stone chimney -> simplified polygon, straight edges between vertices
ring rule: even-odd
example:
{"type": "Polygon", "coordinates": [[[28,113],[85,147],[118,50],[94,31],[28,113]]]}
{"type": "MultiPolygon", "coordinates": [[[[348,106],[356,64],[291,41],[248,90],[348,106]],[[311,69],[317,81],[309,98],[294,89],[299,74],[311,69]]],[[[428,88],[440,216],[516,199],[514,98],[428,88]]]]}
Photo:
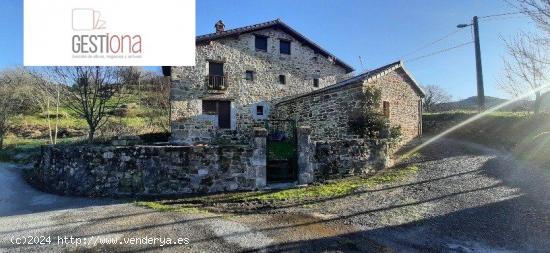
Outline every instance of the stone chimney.
{"type": "Polygon", "coordinates": [[[225,26],[222,20],[219,20],[215,25],[216,34],[217,33],[222,33],[224,30],[225,26]]]}

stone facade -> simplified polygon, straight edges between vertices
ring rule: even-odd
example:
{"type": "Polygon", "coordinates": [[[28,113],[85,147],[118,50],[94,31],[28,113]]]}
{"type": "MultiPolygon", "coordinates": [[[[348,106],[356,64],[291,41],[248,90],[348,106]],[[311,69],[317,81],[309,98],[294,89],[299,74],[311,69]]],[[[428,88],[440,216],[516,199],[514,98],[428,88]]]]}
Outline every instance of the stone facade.
{"type": "Polygon", "coordinates": [[[400,125],[406,141],[413,139],[421,133],[421,106],[422,92],[416,83],[403,67],[401,62],[390,64],[374,71],[375,76],[364,75],[369,78],[355,80],[356,84],[347,85],[343,87],[326,89],[355,78],[349,73],[352,69],[329,54],[278,20],[270,22],[232,30],[228,32],[223,30],[223,22],[217,25],[216,33],[197,37],[196,67],[170,67],[170,74],[172,82],[171,101],[172,142],[188,144],[203,143],[218,143],[221,137],[223,143],[232,143],[239,144],[248,143],[252,134],[252,128],[269,118],[292,118],[314,127],[312,135],[313,140],[344,139],[350,137],[347,128],[347,118],[350,111],[358,107],[362,101],[362,86],[371,85],[379,87],[382,92],[382,99],[389,107],[389,118],[392,125],[400,125]],[[230,126],[222,129],[218,124],[218,116],[203,112],[203,101],[230,101],[230,126]],[[218,90],[209,89],[210,63],[223,63],[224,89],[218,90]],[[267,50],[257,50],[255,42],[256,37],[267,37],[267,50]],[[280,41],[290,42],[290,54],[280,53],[280,41]],[[279,84],[279,75],[284,75],[286,84],[279,84]],[[257,114],[257,107],[263,107],[263,114],[257,114]],[[286,102],[280,103],[298,95],[300,98],[286,102]],[[247,71],[252,73],[252,81],[247,78],[247,71]],[[280,107],[277,112],[273,107],[276,103],[280,107]]]}
{"type": "Polygon", "coordinates": [[[392,126],[401,126],[404,141],[409,141],[421,134],[421,105],[422,95],[417,91],[403,68],[396,68],[390,68],[374,78],[366,76],[342,85],[337,85],[333,88],[308,93],[277,103],[273,109],[274,117],[294,120],[300,125],[315,126],[312,130],[312,137],[313,141],[343,140],[356,138],[350,130],[348,124],[351,113],[360,107],[365,97],[364,89],[368,86],[376,86],[381,92],[381,100],[380,109],[385,101],[389,106],[389,121],[392,126]]]}
{"type": "Polygon", "coordinates": [[[172,112],[171,116],[172,124],[172,142],[186,143],[209,142],[216,138],[216,132],[225,130],[218,129],[216,118],[202,113],[202,100],[218,100],[231,101],[231,130],[236,130],[239,135],[250,137],[252,128],[255,122],[262,121],[255,118],[255,107],[260,104],[265,105],[268,113],[271,105],[281,98],[309,92],[335,83],[349,77],[349,70],[335,63],[333,59],[327,58],[301,41],[280,29],[272,28],[266,28],[255,32],[226,37],[197,44],[196,53],[196,67],[171,67],[172,90],[171,95],[172,112]],[[227,90],[214,92],[207,89],[209,69],[209,62],[218,62],[223,63],[223,71],[227,81],[227,90]],[[258,35],[267,37],[268,51],[258,51],[255,47],[255,39],[258,35]],[[291,55],[279,53],[279,44],[280,40],[291,41],[291,55]],[[245,80],[246,71],[253,71],[253,80],[245,80]],[[286,84],[279,84],[279,75],[285,75],[286,84]],[[319,80],[319,87],[314,87],[314,78],[319,80]]]}
{"type": "Polygon", "coordinates": [[[417,137],[422,134],[422,100],[423,96],[419,91],[414,89],[410,77],[403,68],[398,68],[381,77],[370,81],[366,81],[364,85],[372,85],[380,89],[381,93],[381,100],[389,102],[389,121],[392,126],[400,125],[403,136],[403,141],[407,142],[417,137]]]}
{"type": "Polygon", "coordinates": [[[360,83],[356,83],[348,86],[308,94],[276,104],[273,110],[273,116],[277,118],[295,120],[299,126],[313,126],[311,136],[313,141],[346,139],[351,138],[355,138],[358,136],[350,136],[348,124],[348,118],[350,113],[357,108],[359,108],[364,94],[360,83]]]}

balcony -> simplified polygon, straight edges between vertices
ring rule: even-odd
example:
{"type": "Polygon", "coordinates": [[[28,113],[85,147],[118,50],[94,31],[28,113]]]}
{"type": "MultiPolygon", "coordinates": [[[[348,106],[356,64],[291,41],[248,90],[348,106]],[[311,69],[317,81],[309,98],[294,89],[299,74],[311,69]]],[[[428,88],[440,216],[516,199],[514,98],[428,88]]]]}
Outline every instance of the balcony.
{"type": "Polygon", "coordinates": [[[227,88],[228,83],[227,80],[227,76],[225,75],[208,75],[206,78],[207,85],[207,89],[210,91],[225,91],[227,88]]]}

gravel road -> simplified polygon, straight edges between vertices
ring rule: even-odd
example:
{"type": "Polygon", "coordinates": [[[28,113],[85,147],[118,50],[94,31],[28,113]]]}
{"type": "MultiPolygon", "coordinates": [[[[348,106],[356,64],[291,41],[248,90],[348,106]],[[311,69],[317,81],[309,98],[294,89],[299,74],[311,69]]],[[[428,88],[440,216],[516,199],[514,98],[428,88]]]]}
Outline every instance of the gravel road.
{"type": "MultiPolygon", "coordinates": [[[[520,164],[505,154],[473,144],[447,140],[442,140],[427,147],[416,160],[419,170],[417,174],[404,182],[382,185],[376,188],[363,190],[351,196],[318,204],[307,211],[313,213],[319,213],[325,216],[325,223],[353,225],[359,231],[328,238],[338,241],[348,240],[360,246],[361,238],[372,240],[388,248],[393,252],[550,252],[550,174],[520,164]]],[[[347,252],[354,251],[352,246],[347,252]]]]}
{"type": "Polygon", "coordinates": [[[104,199],[88,199],[56,196],[34,190],[23,181],[18,168],[8,164],[0,164],[0,252],[116,251],[121,252],[151,251],[156,252],[362,252],[550,252],[550,178],[547,173],[522,165],[504,154],[477,145],[448,140],[442,140],[427,147],[414,162],[420,169],[406,180],[355,191],[353,195],[312,204],[243,215],[161,213],[119,201],[104,199]],[[138,244],[119,243],[130,238],[187,238],[184,245],[138,244]],[[9,240],[25,236],[50,236],[54,239],[51,245],[15,245],[9,240]],[[87,240],[87,244],[58,244],[58,237],[76,237],[87,240]],[[116,245],[106,244],[107,240],[118,240],[116,245]]]}

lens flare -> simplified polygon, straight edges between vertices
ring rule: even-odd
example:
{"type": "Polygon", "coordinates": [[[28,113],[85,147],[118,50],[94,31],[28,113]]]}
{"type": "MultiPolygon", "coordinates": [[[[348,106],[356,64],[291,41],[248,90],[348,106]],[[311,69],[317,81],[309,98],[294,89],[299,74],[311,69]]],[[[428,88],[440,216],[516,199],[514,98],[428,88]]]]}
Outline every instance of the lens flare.
{"type": "Polygon", "coordinates": [[[477,120],[486,116],[491,113],[503,108],[511,104],[524,99],[528,98],[532,96],[537,92],[542,91],[550,87],[550,84],[548,84],[535,89],[534,89],[522,95],[508,101],[499,105],[486,110],[458,124],[431,138],[404,154],[403,157],[408,157],[441,138],[446,136],[454,131],[463,127],[477,120]]]}

